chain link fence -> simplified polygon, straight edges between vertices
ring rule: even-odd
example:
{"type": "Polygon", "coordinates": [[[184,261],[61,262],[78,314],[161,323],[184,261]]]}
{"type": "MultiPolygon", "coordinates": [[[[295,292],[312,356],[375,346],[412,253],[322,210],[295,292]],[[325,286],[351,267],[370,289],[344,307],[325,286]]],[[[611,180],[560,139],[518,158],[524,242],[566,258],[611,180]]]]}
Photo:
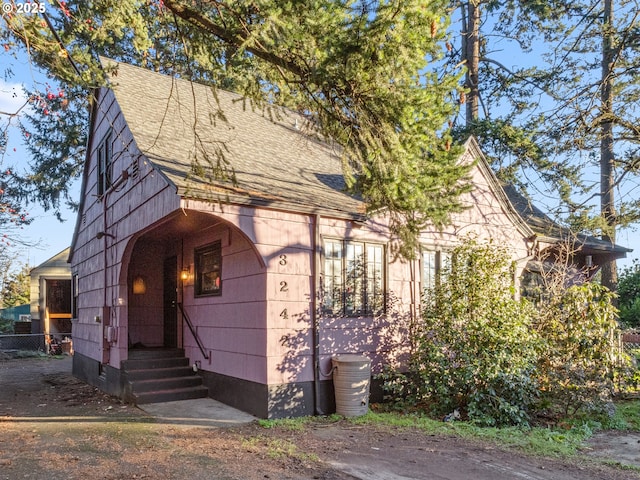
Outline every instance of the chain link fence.
{"type": "Polygon", "coordinates": [[[622,333],[621,338],[623,347],[626,353],[632,355],[640,355],[640,330],[627,330],[622,333]]]}
{"type": "Polygon", "coordinates": [[[620,337],[623,350],[624,353],[628,355],[632,366],[635,370],[635,374],[633,376],[633,380],[636,384],[636,388],[640,388],[640,330],[627,330],[623,332],[620,337]]]}
{"type": "Polygon", "coordinates": [[[59,355],[72,352],[71,333],[56,333],[55,335],[39,334],[18,334],[0,335],[0,351],[38,351],[49,354],[59,355]]]}

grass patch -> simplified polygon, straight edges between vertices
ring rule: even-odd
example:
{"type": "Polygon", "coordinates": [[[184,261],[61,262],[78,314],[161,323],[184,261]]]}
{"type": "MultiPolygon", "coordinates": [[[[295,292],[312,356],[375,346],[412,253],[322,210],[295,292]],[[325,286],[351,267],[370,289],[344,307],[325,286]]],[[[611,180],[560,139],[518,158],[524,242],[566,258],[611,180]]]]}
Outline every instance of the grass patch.
{"type": "MultiPolygon", "coordinates": [[[[405,413],[369,411],[366,415],[352,418],[344,418],[338,415],[333,415],[326,417],[307,417],[278,420],[264,420],[258,423],[264,428],[279,428],[292,431],[302,431],[312,425],[344,422],[355,425],[371,425],[379,428],[400,429],[418,429],[427,434],[456,436],[474,441],[481,441],[535,455],[550,457],[562,457],[576,455],[587,440],[595,433],[602,430],[617,430],[640,431],[640,399],[616,402],[616,413],[612,417],[602,416],[581,417],[565,422],[555,427],[533,427],[529,428],[511,427],[498,428],[488,427],[481,427],[469,422],[458,421],[454,422],[443,422],[418,413],[405,413]]],[[[298,455],[294,447],[274,444],[267,447],[276,455],[287,455],[287,451],[292,450],[294,455],[298,455]]]]}
{"type": "Polygon", "coordinates": [[[262,428],[280,428],[293,431],[302,431],[310,425],[321,423],[347,422],[354,425],[370,425],[382,428],[403,429],[407,428],[420,430],[427,434],[456,436],[471,440],[488,442],[508,448],[512,448],[533,455],[556,457],[575,455],[584,444],[595,432],[606,429],[633,430],[640,431],[640,400],[618,402],[616,413],[613,417],[586,417],[563,423],[557,427],[533,427],[529,428],[509,427],[501,428],[481,427],[469,422],[458,421],[454,422],[443,422],[418,413],[405,414],[390,412],[379,412],[371,411],[362,417],[344,418],[338,415],[326,417],[306,417],[291,419],[259,421],[262,428]]]}
{"type": "Polygon", "coordinates": [[[634,399],[636,400],[627,400],[616,403],[616,413],[614,418],[620,430],[625,430],[640,431],[640,400],[634,399]]]}
{"type": "Polygon", "coordinates": [[[263,428],[267,429],[276,428],[289,431],[303,431],[310,425],[327,424],[334,423],[341,420],[343,417],[336,414],[322,417],[316,416],[312,416],[292,418],[269,420],[258,420],[258,424],[263,428]]]}
{"type": "Polygon", "coordinates": [[[372,424],[400,428],[417,428],[428,434],[441,435],[453,435],[471,440],[477,440],[486,441],[509,448],[515,448],[530,454],[548,456],[568,456],[576,453],[578,449],[593,433],[592,428],[585,423],[565,428],[553,428],[539,427],[529,428],[507,427],[500,428],[490,427],[481,427],[469,422],[458,421],[454,422],[445,422],[434,420],[428,417],[414,414],[382,413],[375,413],[371,412],[364,416],[350,420],[357,424],[372,424]]]}
{"type": "Polygon", "coordinates": [[[291,441],[277,438],[270,438],[266,436],[260,435],[243,440],[243,447],[254,453],[262,453],[267,457],[272,459],[295,458],[304,461],[311,461],[315,462],[320,461],[316,455],[300,451],[296,444],[291,441]]]}

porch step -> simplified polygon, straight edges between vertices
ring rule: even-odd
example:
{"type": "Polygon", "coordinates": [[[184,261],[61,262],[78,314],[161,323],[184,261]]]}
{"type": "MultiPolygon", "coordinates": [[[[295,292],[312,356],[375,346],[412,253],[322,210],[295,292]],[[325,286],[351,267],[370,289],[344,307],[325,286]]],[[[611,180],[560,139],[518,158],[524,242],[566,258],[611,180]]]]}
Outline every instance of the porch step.
{"type": "Polygon", "coordinates": [[[134,396],[136,405],[152,403],[156,403],[203,398],[208,396],[208,388],[202,385],[197,387],[184,388],[180,389],[174,389],[163,391],[153,391],[136,394],[134,396]]]}
{"type": "Polygon", "coordinates": [[[129,360],[133,360],[155,358],[159,358],[184,357],[185,354],[184,349],[176,348],[136,348],[129,350],[128,355],[129,360]]]}
{"type": "Polygon", "coordinates": [[[155,379],[162,379],[189,376],[193,376],[194,374],[192,367],[188,366],[182,366],[163,368],[150,368],[130,370],[125,368],[128,380],[133,381],[143,381],[155,379]]]}
{"type": "Polygon", "coordinates": [[[189,359],[184,356],[184,351],[180,349],[147,349],[130,351],[128,360],[122,362],[121,366],[125,380],[125,400],[137,404],[156,403],[208,397],[208,389],[202,385],[202,378],[193,371],[189,363],[189,359]]]}
{"type": "Polygon", "coordinates": [[[145,370],[167,368],[171,368],[189,366],[189,361],[190,360],[183,356],[181,357],[170,357],[152,358],[140,359],[126,360],[122,363],[122,367],[126,370],[145,370]]]}

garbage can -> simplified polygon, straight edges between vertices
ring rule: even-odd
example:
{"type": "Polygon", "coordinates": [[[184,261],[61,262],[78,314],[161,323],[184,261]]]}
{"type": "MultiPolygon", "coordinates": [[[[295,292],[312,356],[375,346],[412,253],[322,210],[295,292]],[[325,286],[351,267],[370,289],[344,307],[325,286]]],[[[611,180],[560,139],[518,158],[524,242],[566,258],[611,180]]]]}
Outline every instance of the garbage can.
{"type": "Polygon", "coordinates": [[[336,413],[348,417],[353,417],[363,415],[368,412],[371,369],[371,362],[367,357],[360,355],[339,355],[332,358],[334,390],[335,391],[336,413]]]}

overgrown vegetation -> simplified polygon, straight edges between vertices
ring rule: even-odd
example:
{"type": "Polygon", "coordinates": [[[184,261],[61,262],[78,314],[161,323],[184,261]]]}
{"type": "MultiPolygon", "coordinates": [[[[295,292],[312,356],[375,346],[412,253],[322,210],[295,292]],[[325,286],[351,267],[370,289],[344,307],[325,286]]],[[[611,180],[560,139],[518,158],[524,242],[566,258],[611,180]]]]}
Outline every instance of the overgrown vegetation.
{"type": "Polygon", "coordinates": [[[615,373],[620,367],[623,352],[618,350],[617,341],[619,333],[616,318],[616,310],[612,303],[614,295],[604,287],[594,283],[572,286],[559,292],[554,292],[538,310],[536,326],[539,333],[544,340],[536,373],[539,389],[538,410],[543,409],[553,416],[570,417],[581,411],[601,411],[610,405],[615,373]]]}
{"type": "Polygon", "coordinates": [[[0,334],[9,334],[13,333],[14,329],[13,322],[11,319],[0,318],[0,334]]]}
{"type": "Polygon", "coordinates": [[[446,268],[436,286],[426,294],[422,317],[415,327],[413,338],[413,354],[405,372],[389,371],[383,374],[384,384],[392,404],[405,410],[409,408],[438,416],[457,411],[461,417],[481,426],[529,425],[533,418],[543,416],[547,421],[556,422],[585,413],[613,413],[610,408],[614,377],[621,375],[624,357],[617,347],[618,328],[611,293],[599,285],[590,283],[566,287],[569,283],[557,280],[558,270],[552,271],[553,279],[542,279],[548,290],[535,304],[525,299],[516,301],[512,284],[513,272],[505,248],[469,239],[452,251],[452,265],[446,268]]]}
{"type": "Polygon", "coordinates": [[[640,265],[636,261],[632,266],[624,268],[620,275],[617,289],[619,310],[619,316],[621,325],[628,328],[640,328],[640,265]]]}

